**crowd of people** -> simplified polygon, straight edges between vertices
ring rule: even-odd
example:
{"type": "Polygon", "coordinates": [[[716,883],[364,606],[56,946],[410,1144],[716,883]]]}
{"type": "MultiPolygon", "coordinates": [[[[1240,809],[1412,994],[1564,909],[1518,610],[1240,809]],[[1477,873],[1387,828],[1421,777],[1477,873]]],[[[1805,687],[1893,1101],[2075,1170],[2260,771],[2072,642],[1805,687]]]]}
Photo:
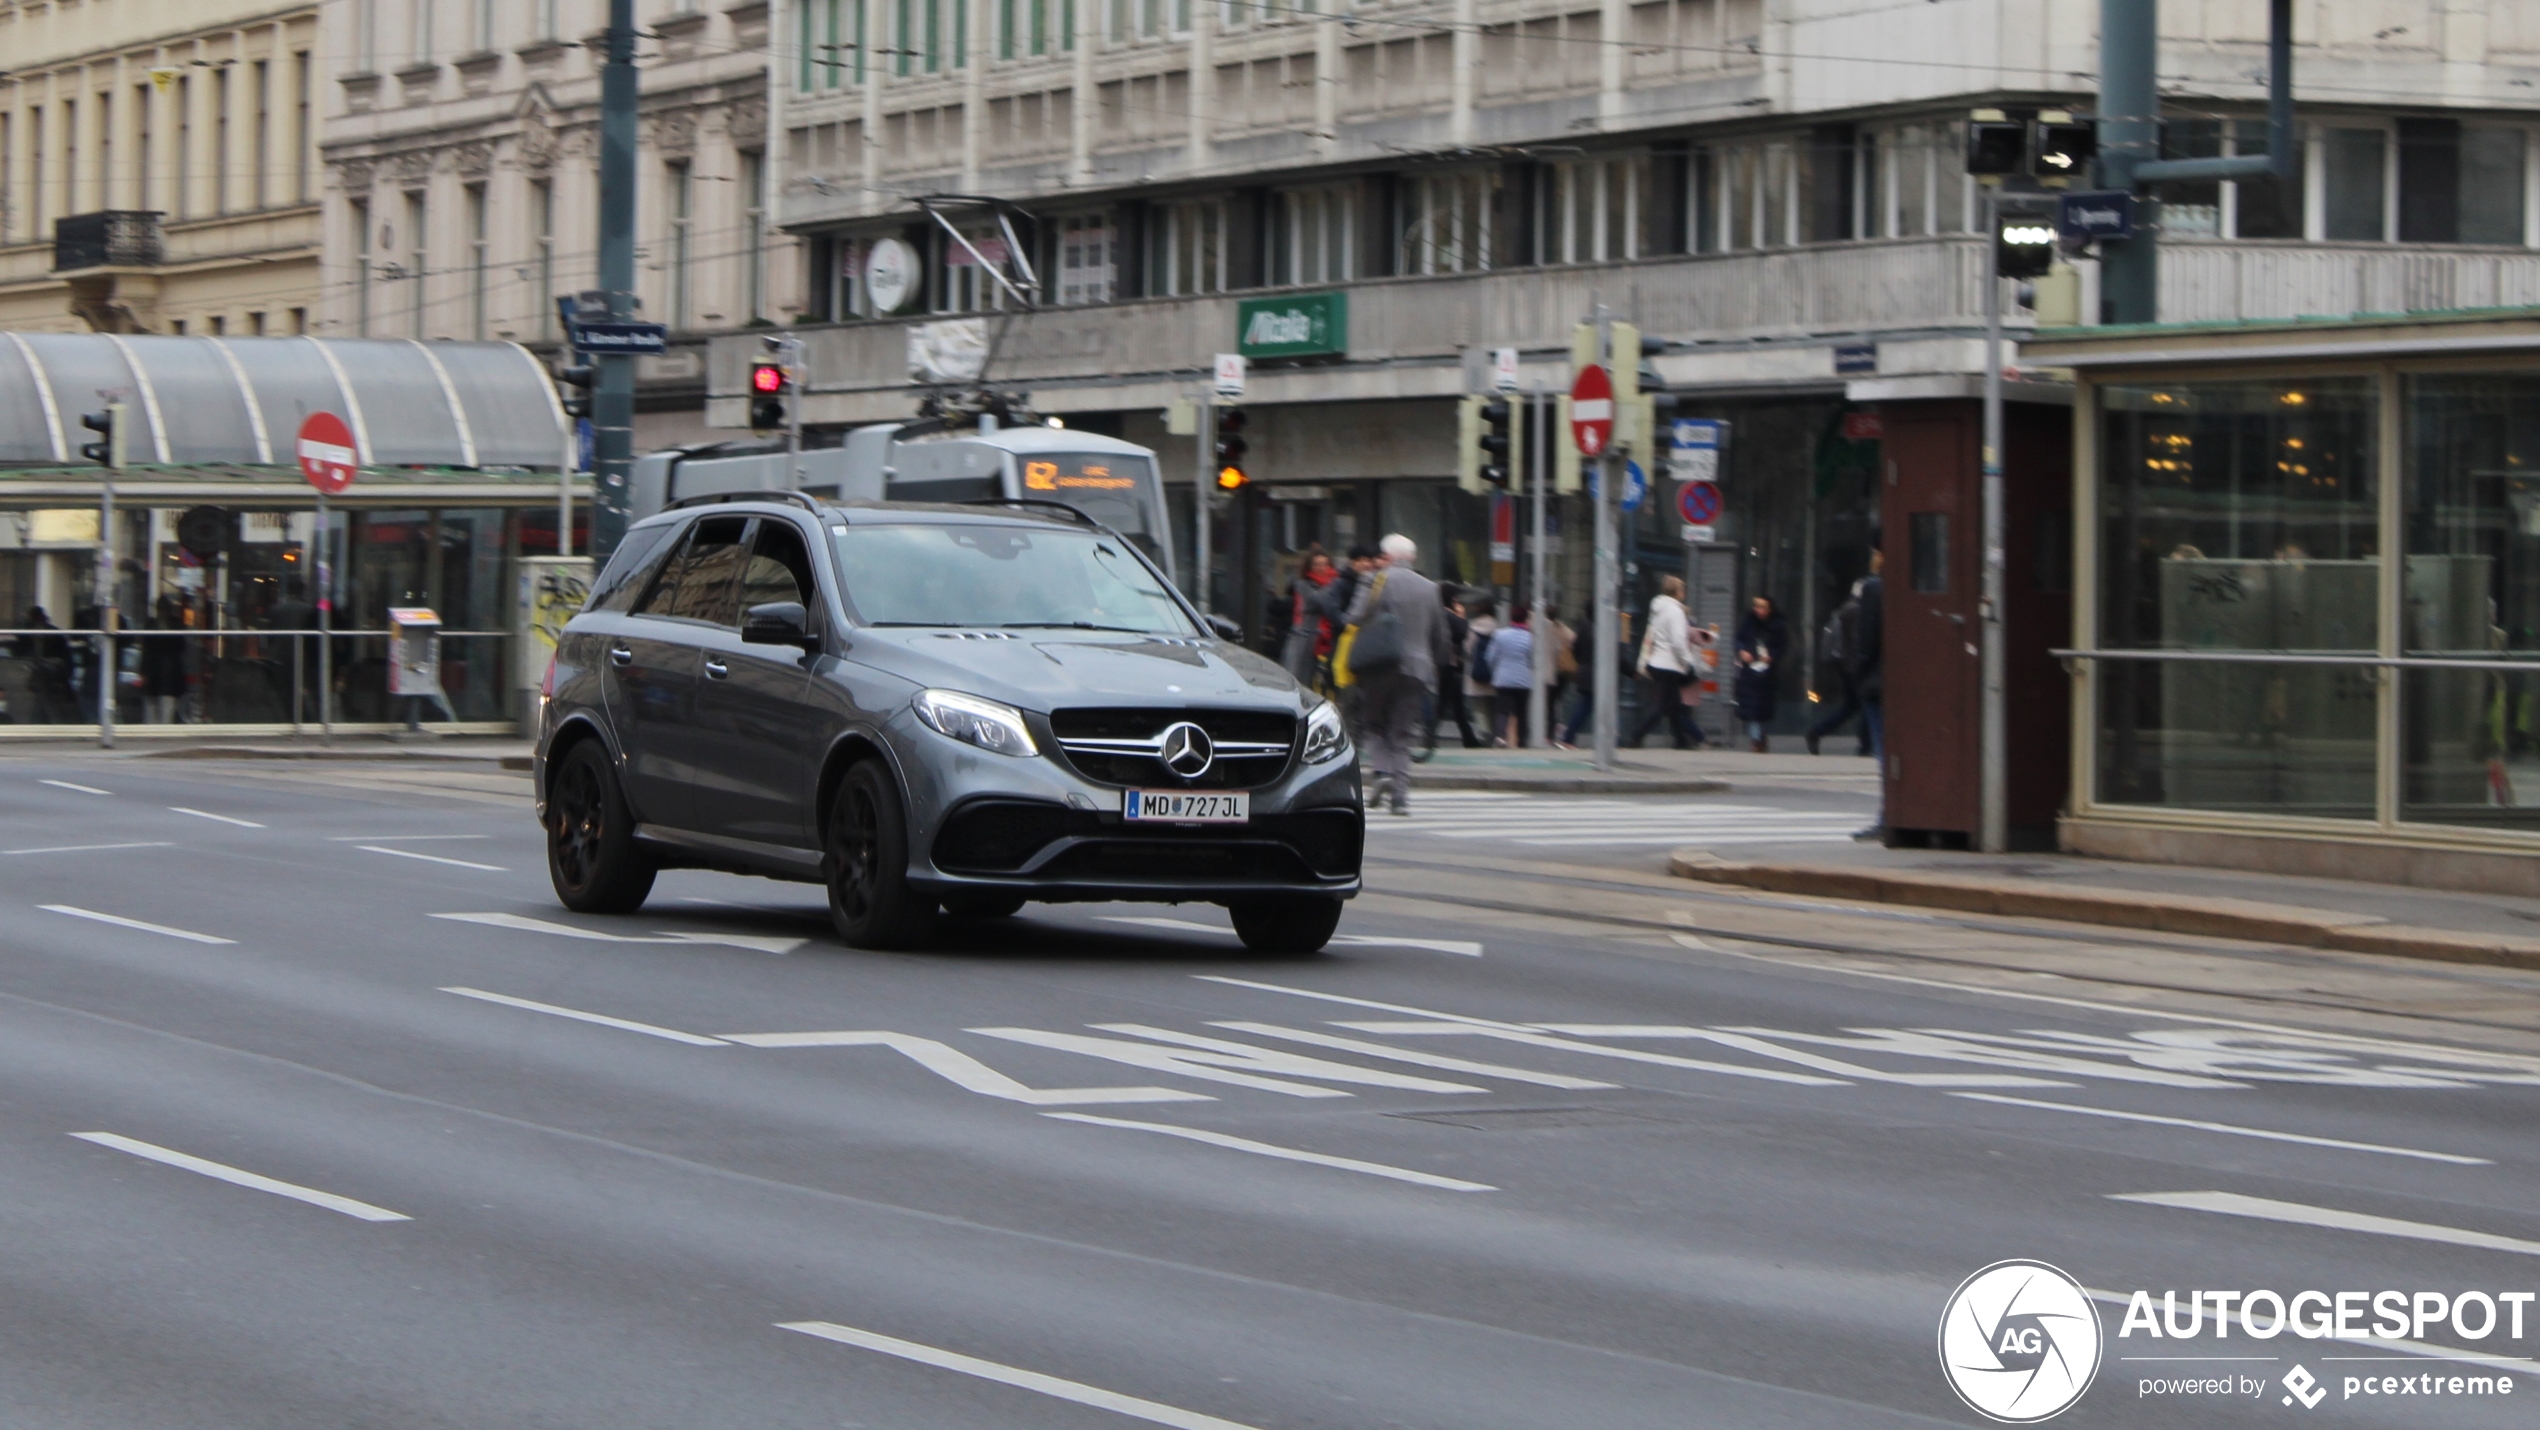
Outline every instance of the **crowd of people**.
{"type": "MultiPolygon", "coordinates": [[[[1417,546],[1396,533],[1374,547],[1352,547],[1340,563],[1318,547],[1307,550],[1288,589],[1282,664],[1297,680],[1339,702],[1370,769],[1371,803],[1407,815],[1410,768],[1435,747],[1441,726],[1451,723],[1466,748],[1521,747],[1529,742],[1532,696],[1543,684],[1551,745],[1571,750],[1594,718],[1593,632],[1519,600],[1501,608],[1488,591],[1433,581],[1416,570],[1417,546]],[[1538,677],[1537,642],[1548,647],[1548,681],[1538,677]]],[[[1709,743],[1696,717],[1707,691],[1725,682],[1735,731],[1753,753],[1767,753],[1792,635],[1772,597],[1757,594],[1724,645],[1719,630],[1693,622],[1682,580],[1670,574],[1650,602],[1637,644],[1617,653],[1625,669],[1648,687],[1638,720],[1621,742],[1638,748],[1663,724],[1675,749],[1703,748],[1709,743]]],[[[1875,754],[1881,747],[1881,564],[1874,552],[1870,569],[1821,632],[1814,692],[1838,687],[1842,699],[1806,729],[1807,750],[1815,755],[1825,737],[1857,719],[1860,753],[1875,754]]]]}

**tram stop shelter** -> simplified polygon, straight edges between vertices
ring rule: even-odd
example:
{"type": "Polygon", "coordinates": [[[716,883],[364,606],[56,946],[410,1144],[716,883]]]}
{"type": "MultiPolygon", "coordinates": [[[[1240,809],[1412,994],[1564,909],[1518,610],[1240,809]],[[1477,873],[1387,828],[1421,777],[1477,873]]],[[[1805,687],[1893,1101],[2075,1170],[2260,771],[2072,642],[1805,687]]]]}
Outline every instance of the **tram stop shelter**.
{"type": "Polygon", "coordinates": [[[506,734],[516,727],[545,662],[532,623],[580,590],[582,564],[558,557],[587,549],[588,478],[576,474],[578,442],[543,365],[525,348],[509,343],[0,332],[0,735],[74,734],[98,721],[100,674],[113,669],[117,724],[124,734],[176,733],[187,726],[281,733],[327,720],[355,729],[405,723],[387,688],[390,607],[430,606],[442,618],[442,697],[429,702],[425,723],[447,730],[506,734]],[[321,410],[342,417],[352,434],[359,474],[324,506],[299,471],[295,438],[304,419],[321,410]],[[105,525],[108,472],[78,453],[95,435],[80,420],[112,401],[125,404],[128,466],[112,476],[112,527],[105,525]],[[117,628],[101,635],[101,548],[111,553],[117,628]],[[330,689],[321,692],[316,631],[322,602],[333,630],[330,689]]]}
{"type": "Polygon", "coordinates": [[[2022,345],[2022,365],[2075,372],[2075,618],[2064,658],[2072,689],[2071,793],[2058,832],[2064,848],[2109,856],[2540,895],[2540,308],[2307,321],[2054,330],[2022,345]]]}

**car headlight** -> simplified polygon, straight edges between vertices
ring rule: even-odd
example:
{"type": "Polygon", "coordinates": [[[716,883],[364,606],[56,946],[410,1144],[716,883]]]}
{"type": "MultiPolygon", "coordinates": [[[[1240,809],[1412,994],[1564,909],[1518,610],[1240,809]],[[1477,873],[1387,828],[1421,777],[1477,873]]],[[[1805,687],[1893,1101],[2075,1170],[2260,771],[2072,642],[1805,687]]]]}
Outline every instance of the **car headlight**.
{"type": "Polygon", "coordinates": [[[1008,705],[957,692],[930,689],[920,692],[912,703],[915,715],[935,732],[998,754],[1022,757],[1037,755],[1037,748],[1020,712],[1008,705]]]}
{"type": "Polygon", "coordinates": [[[1349,748],[1348,738],[1337,706],[1327,701],[1316,706],[1307,717],[1302,759],[1308,765],[1326,763],[1341,757],[1349,748]]]}

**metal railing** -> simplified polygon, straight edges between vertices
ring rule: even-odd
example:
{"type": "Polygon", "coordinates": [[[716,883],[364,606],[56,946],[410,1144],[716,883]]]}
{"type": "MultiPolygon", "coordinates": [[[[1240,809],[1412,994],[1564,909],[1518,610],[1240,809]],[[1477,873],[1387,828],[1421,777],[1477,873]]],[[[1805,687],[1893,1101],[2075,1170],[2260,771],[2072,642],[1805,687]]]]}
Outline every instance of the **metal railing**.
{"type": "Polygon", "coordinates": [[[2242,651],[2158,649],[2049,649],[2048,654],[2063,660],[2127,660],[2161,662],[2187,662],[2427,669],[2488,670],[2540,674],[2540,650],[2521,660],[2438,656],[2384,656],[2371,652],[2242,651]]]}
{"type": "Polygon", "coordinates": [[[157,266],[165,260],[160,211],[109,210],[58,218],[55,223],[54,270],[67,271],[103,266],[157,266]]]}
{"type": "Polygon", "coordinates": [[[390,632],[245,629],[0,628],[0,731],[110,732],[100,717],[99,670],[114,670],[113,727],[287,728],[295,734],[338,727],[511,723],[515,717],[510,631],[442,631],[442,694],[420,698],[389,694],[390,632]]]}

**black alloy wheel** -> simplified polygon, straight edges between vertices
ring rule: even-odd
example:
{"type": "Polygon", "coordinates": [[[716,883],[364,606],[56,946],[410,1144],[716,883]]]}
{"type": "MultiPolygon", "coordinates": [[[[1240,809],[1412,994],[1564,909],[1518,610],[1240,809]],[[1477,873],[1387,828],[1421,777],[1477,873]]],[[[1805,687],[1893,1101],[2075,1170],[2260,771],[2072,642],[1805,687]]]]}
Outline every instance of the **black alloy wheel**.
{"type": "Polygon", "coordinates": [[[571,747],[552,776],[546,823],[548,861],[553,887],[562,905],[576,912],[614,914],[634,912],[646,901],[658,870],[634,843],[633,820],[604,747],[594,738],[571,747]]]}
{"type": "Polygon", "coordinates": [[[851,947],[880,950],[907,948],[922,944],[932,929],[936,904],[918,894],[908,879],[907,823],[891,775],[878,761],[868,760],[849,769],[832,803],[825,847],[825,871],[833,922],[841,939],[851,947]]]}
{"type": "Polygon", "coordinates": [[[1306,955],[1322,951],[1334,933],[1342,913],[1342,900],[1318,895],[1294,895],[1273,899],[1239,901],[1228,906],[1233,926],[1246,948],[1256,953],[1271,955],[1306,955]]]}

